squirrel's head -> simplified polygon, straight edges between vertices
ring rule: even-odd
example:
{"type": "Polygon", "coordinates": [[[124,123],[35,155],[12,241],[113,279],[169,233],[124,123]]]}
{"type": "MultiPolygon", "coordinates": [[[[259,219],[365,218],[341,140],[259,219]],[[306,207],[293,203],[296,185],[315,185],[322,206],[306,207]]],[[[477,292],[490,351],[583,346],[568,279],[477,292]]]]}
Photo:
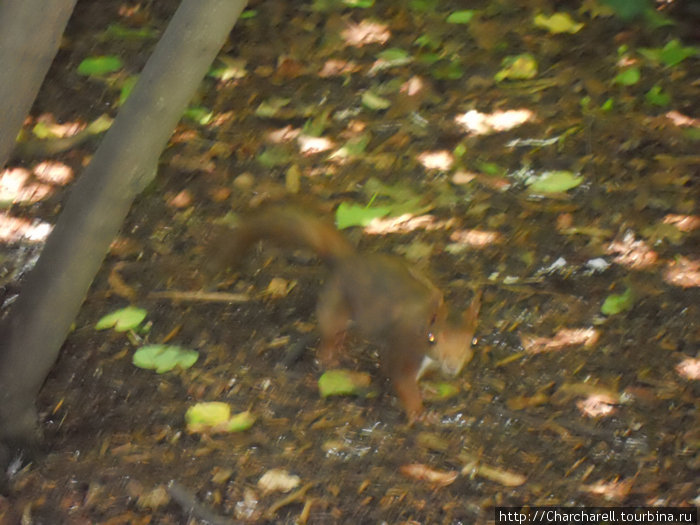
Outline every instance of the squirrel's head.
{"type": "Polygon", "coordinates": [[[436,317],[431,326],[428,335],[430,346],[429,357],[435,361],[447,375],[455,376],[460,373],[473,356],[472,343],[476,327],[476,322],[480,306],[480,292],[477,292],[468,308],[455,319],[449,319],[446,314],[436,317]]]}

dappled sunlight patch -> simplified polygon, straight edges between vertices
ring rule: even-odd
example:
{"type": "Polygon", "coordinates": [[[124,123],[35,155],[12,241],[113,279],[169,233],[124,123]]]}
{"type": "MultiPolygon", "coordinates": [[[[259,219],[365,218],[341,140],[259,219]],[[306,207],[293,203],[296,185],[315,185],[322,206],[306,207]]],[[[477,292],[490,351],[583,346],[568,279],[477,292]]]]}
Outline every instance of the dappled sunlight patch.
{"type": "Polygon", "coordinates": [[[463,230],[459,230],[451,233],[450,240],[458,244],[465,245],[477,248],[483,248],[490,245],[499,244],[503,242],[503,238],[500,232],[475,229],[467,229],[463,230]]]}
{"type": "Polygon", "coordinates": [[[350,74],[359,70],[359,66],[353,61],[349,61],[337,59],[329,59],[324,64],[319,74],[320,78],[325,78],[350,74]]]}
{"type": "Polygon", "coordinates": [[[196,129],[190,129],[181,127],[176,129],[170,139],[170,142],[174,144],[187,143],[198,139],[198,133],[196,129]]]}
{"type": "Polygon", "coordinates": [[[439,220],[431,215],[421,215],[415,216],[411,214],[405,214],[395,217],[382,217],[373,219],[364,229],[365,234],[379,235],[389,233],[405,233],[417,230],[430,230],[445,229],[452,225],[452,221],[439,220]]]}
{"type": "Polygon", "coordinates": [[[296,78],[306,73],[306,66],[300,61],[288,56],[279,56],[275,74],[278,79],[291,79],[296,78]]]}
{"type": "Polygon", "coordinates": [[[43,182],[61,186],[65,185],[73,180],[74,176],[73,169],[63,163],[54,161],[44,161],[35,166],[33,170],[34,176],[43,182]]]}
{"type": "Polygon", "coordinates": [[[688,358],[679,363],[676,367],[677,373],[686,379],[693,380],[700,380],[700,358],[688,358]]]}
{"type": "Polygon", "coordinates": [[[457,471],[438,470],[424,464],[417,463],[413,463],[400,466],[399,471],[403,475],[414,480],[427,482],[437,487],[447,486],[453,483],[457,478],[459,474],[457,471]]]}
{"type": "Polygon", "coordinates": [[[194,200],[192,195],[190,191],[185,189],[181,191],[176,195],[168,199],[168,205],[175,208],[181,209],[186,208],[192,205],[194,200]]]}
{"type": "Polygon", "coordinates": [[[616,410],[614,405],[618,402],[614,397],[607,394],[597,393],[599,394],[592,394],[583,399],[576,402],[576,406],[584,416],[596,418],[612,415],[616,410]]]}
{"type": "Polygon", "coordinates": [[[209,123],[209,127],[216,128],[232,123],[235,119],[235,113],[230,111],[226,112],[218,113],[214,114],[210,122],[209,123]]]}
{"type": "Polygon", "coordinates": [[[414,75],[401,85],[400,92],[412,97],[420,94],[426,92],[428,87],[425,81],[421,77],[414,75]]]}
{"type": "Polygon", "coordinates": [[[0,203],[17,203],[30,204],[35,203],[51,195],[55,191],[51,185],[32,181],[31,173],[26,168],[13,167],[0,172],[0,203]]]}
{"type": "Polygon", "coordinates": [[[286,127],[276,129],[271,131],[266,134],[266,138],[270,143],[278,144],[287,143],[295,139],[301,135],[301,130],[298,128],[294,128],[290,125],[284,126],[286,127]]]}
{"type": "Polygon", "coordinates": [[[51,224],[39,221],[33,221],[29,219],[12,217],[5,213],[0,213],[0,242],[10,243],[22,240],[38,243],[44,242],[53,228],[51,224]]]}
{"type": "Polygon", "coordinates": [[[700,119],[690,117],[679,112],[675,110],[673,110],[666,113],[666,117],[675,125],[681,127],[700,127],[700,119]]]}
{"type": "Polygon", "coordinates": [[[581,345],[589,347],[595,344],[599,338],[599,332],[594,328],[580,328],[576,329],[561,329],[552,337],[538,337],[526,334],[521,334],[521,343],[526,352],[533,354],[560,350],[566,347],[576,345],[581,345]]]}
{"type": "Polygon", "coordinates": [[[335,143],[331,140],[325,137],[313,137],[305,135],[300,135],[298,138],[299,149],[301,153],[307,155],[314,154],[329,150],[335,147],[335,143]]]}
{"type": "Polygon", "coordinates": [[[673,285],[683,287],[696,287],[700,286],[700,260],[680,256],[668,264],[664,272],[663,277],[666,282],[673,285]]]}
{"type": "Polygon", "coordinates": [[[425,168],[431,170],[433,169],[445,171],[449,170],[452,166],[454,162],[454,158],[451,152],[444,150],[439,150],[441,151],[424,152],[418,155],[417,160],[425,168]]]}
{"type": "Polygon", "coordinates": [[[366,20],[359,23],[349,23],[347,27],[341,32],[341,36],[349,46],[362,47],[365,45],[376,43],[383,44],[387,42],[391,35],[387,24],[366,20]]]}
{"type": "Polygon", "coordinates": [[[474,171],[461,170],[457,170],[452,177],[453,184],[462,185],[466,184],[474,180],[487,187],[498,191],[502,191],[510,187],[511,183],[509,180],[504,177],[486,174],[474,171]]]}
{"type": "Polygon", "coordinates": [[[580,490],[594,495],[603,497],[606,501],[620,501],[625,499],[631,490],[634,479],[624,480],[615,479],[617,480],[609,482],[600,481],[590,485],[582,485],[580,490]]]}
{"type": "Polygon", "coordinates": [[[49,138],[61,138],[73,136],[78,133],[86,127],[86,123],[74,122],[70,122],[60,123],[56,122],[54,116],[50,114],[44,114],[39,117],[32,131],[35,136],[40,139],[49,138]]]}
{"type": "Polygon", "coordinates": [[[658,254],[648,246],[646,242],[641,240],[635,240],[635,235],[628,231],[621,241],[612,241],[605,251],[610,255],[615,255],[614,262],[631,269],[642,269],[651,267],[658,261],[658,254]]]}
{"type": "Polygon", "coordinates": [[[662,223],[672,225],[682,232],[690,232],[700,228],[700,216],[694,215],[672,214],[667,214],[663,219],[662,223]]]}
{"type": "Polygon", "coordinates": [[[455,116],[455,122],[469,133],[476,135],[480,135],[506,131],[521,125],[529,121],[534,120],[534,113],[528,109],[524,109],[502,111],[498,110],[491,113],[483,113],[476,110],[471,110],[461,115],[455,116]]]}

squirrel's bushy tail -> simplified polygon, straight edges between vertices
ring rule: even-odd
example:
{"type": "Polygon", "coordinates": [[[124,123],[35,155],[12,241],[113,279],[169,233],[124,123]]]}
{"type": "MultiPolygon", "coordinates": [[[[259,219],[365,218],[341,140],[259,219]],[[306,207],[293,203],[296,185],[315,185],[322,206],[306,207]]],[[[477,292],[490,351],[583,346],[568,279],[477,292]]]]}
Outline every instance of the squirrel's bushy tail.
{"type": "Polygon", "coordinates": [[[332,264],[355,253],[353,245],[331,225],[313,216],[292,208],[271,208],[243,217],[236,228],[215,236],[210,245],[213,256],[206,264],[215,274],[229,266],[234,266],[241,261],[249,249],[259,240],[269,240],[284,247],[308,249],[315,252],[323,261],[332,264]]]}

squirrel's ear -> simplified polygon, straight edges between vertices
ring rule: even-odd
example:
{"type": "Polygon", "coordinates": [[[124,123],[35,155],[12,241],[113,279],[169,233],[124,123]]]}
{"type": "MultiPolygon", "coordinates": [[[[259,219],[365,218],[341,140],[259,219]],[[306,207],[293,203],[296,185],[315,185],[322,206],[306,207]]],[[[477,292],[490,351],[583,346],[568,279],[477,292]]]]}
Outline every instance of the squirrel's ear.
{"type": "Polygon", "coordinates": [[[474,292],[474,295],[470,304],[467,309],[466,308],[462,314],[462,322],[464,327],[470,327],[472,330],[472,335],[475,330],[480,309],[481,305],[482,290],[479,289],[474,292]]]}

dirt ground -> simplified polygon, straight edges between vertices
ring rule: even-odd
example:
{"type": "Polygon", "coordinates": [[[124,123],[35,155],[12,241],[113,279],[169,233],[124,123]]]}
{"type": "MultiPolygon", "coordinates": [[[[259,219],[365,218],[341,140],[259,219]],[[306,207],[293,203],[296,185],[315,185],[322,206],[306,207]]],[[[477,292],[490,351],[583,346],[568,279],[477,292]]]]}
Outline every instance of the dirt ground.
{"type": "MultiPolygon", "coordinates": [[[[41,457],[13,473],[11,495],[0,498],[0,522],[9,524],[286,523],[487,523],[495,506],[546,505],[700,506],[700,353],[700,217],[698,213],[699,55],[672,66],[657,64],[640,50],[661,48],[675,37],[686,46],[698,44],[691,5],[674,5],[668,12],[676,24],[655,28],[641,21],[624,22],[589,2],[569,14],[585,25],[576,33],[553,34],[529,22],[538,14],[553,14],[561,2],[474,2],[477,15],[467,25],[446,22],[447,16],[464,7],[461,2],[377,2],[366,8],[318,2],[257,1],[240,20],[162,158],[156,182],[139,198],[94,283],[38,401],[46,447],[41,457]],[[411,425],[382,375],[373,343],[355,336],[349,343],[344,366],[372,375],[372,396],[320,398],[317,383],[323,370],[316,361],[315,302],[328,271],[313,254],[266,245],[255,249],[237,271],[210,282],[200,269],[211,254],[205,242],[213,228],[233,224],[238,213],[274,202],[294,203],[330,220],[340,203],[391,207],[393,216],[346,232],[360,251],[396,254],[429,273],[456,310],[464,309],[478,289],[483,294],[472,361],[457,379],[430,377],[422,384],[431,418],[411,425]],[[257,418],[248,431],[211,435],[186,432],[185,413],[194,403],[220,400],[257,418]],[[199,351],[194,367],[160,374],[133,366],[133,351],[147,343],[168,343],[199,351]],[[147,310],[147,330],[124,333],[94,330],[99,318],[131,303],[147,310]],[[541,194],[530,189],[531,176],[563,171],[582,178],[574,188],[541,194]],[[536,77],[495,79],[505,57],[526,53],[537,60],[536,77]],[[194,299],[186,294],[203,290],[246,295],[240,302],[194,299]],[[612,79],[637,63],[642,80],[628,85],[612,79]],[[607,299],[626,295],[634,298],[607,316],[600,309],[607,299]],[[260,481],[272,476],[291,483],[288,493],[260,481]],[[655,85],[671,99],[665,104],[654,102],[655,85]],[[441,380],[451,386],[450,395],[435,390],[441,380]]],[[[115,116],[124,80],[141,69],[179,2],[79,1],[62,46],[25,127],[87,123],[104,114],[115,116]],[[104,79],[87,78],[75,72],[84,57],[120,56],[124,69],[104,79]],[[108,32],[114,23],[135,33],[108,32]]],[[[55,222],[66,193],[100,142],[94,138],[60,155],[15,158],[9,167],[32,174],[3,216],[33,224],[55,222]],[[59,166],[68,177],[48,181],[40,176],[59,166]]],[[[20,226],[6,226],[2,249],[4,305],[21,289],[21,275],[41,247],[20,236],[20,226]]]]}

